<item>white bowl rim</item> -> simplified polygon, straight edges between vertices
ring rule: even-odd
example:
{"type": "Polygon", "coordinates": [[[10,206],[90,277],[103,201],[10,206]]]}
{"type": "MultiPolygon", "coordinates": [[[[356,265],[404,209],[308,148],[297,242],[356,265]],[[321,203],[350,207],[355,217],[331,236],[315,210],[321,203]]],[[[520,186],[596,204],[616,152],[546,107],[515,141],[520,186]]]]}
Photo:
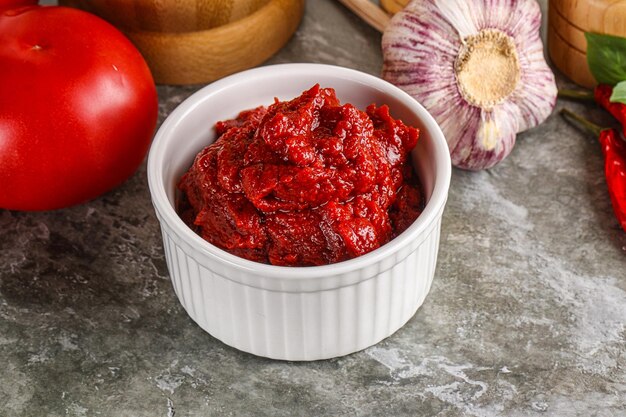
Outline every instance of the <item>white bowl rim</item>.
{"type": "Polygon", "coordinates": [[[445,138],[438,124],[426,109],[411,96],[396,86],[378,77],[357,70],[326,64],[302,63],[289,63],[263,66],[237,73],[214,82],[200,89],[177,106],[158,129],[150,149],[147,169],[148,181],[153,203],[158,215],[173,231],[193,248],[216,261],[242,271],[279,279],[296,280],[334,276],[361,269],[379,262],[408,245],[413,240],[425,232],[430,225],[440,216],[446,202],[451,176],[451,165],[449,151],[445,138]],[[177,127],[194,108],[218,92],[253,76],[257,80],[264,77],[273,78],[277,73],[321,75],[333,76],[365,84],[391,95],[416,114],[431,137],[433,144],[436,168],[434,188],[429,200],[420,216],[400,235],[373,251],[355,258],[332,264],[317,266],[294,267],[265,264],[241,258],[217,247],[202,238],[186,225],[169,202],[162,177],[162,167],[166,158],[165,145],[177,127]]]}

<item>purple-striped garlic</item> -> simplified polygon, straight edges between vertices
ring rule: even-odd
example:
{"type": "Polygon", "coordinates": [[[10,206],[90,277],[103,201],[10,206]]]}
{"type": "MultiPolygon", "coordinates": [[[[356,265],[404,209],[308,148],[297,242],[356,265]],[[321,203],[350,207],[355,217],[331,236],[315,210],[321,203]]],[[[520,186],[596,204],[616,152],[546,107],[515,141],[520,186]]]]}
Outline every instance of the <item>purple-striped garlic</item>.
{"type": "Polygon", "coordinates": [[[539,31],[541,23],[541,12],[536,0],[413,0],[405,9],[394,16],[384,33],[382,43],[384,60],[383,77],[406,91],[424,105],[439,123],[447,139],[454,165],[465,169],[478,170],[492,167],[508,155],[514,146],[516,134],[541,123],[549,116],[555,104],[557,91],[553,74],[545,62],[539,31]]]}

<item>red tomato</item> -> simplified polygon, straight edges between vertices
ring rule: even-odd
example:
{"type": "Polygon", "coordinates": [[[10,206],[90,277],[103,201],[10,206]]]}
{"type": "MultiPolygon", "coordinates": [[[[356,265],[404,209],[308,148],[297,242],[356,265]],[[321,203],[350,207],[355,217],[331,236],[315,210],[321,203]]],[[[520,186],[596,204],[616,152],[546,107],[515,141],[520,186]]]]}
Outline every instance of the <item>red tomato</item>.
{"type": "MultiPolygon", "coordinates": [[[[139,52],[117,29],[96,16],[72,8],[31,6],[0,11],[0,208],[21,210],[49,210],[77,204],[93,198],[120,184],[133,174],[144,158],[152,138],[157,119],[158,105],[156,90],[150,71],[139,52]]],[[[1,0],[0,6],[21,1],[1,0]]]]}
{"type": "Polygon", "coordinates": [[[38,3],[38,0],[0,0],[0,9],[4,9],[13,8],[30,5],[34,5],[38,3]]]}

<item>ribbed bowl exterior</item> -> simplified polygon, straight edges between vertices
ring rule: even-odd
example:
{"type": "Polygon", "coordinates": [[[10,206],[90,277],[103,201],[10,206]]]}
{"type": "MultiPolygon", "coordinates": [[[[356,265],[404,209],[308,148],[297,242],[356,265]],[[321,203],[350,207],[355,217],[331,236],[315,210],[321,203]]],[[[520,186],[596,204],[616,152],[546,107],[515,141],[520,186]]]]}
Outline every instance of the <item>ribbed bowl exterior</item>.
{"type": "Polygon", "coordinates": [[[345,68],[316,64],[285,64],[258,68],[225,78],[202,89],[180,104],[163,123],[154,139],[148,160],[148,179],[154,207],[161,226],[167,263],[175,292],[191,318],[210,334],[232,347],[261,356],[287,360],[317,360],[345,355],[373,345],[396,331],[412,317],[429,292],[435,269],[442,216],[447,197],[451,174],[449,150],[440,128],[430,114],[405,92],[377,77],[345,68]],[[176,183],[191,164],[196,154],[215,138],[207,127],[219,120],[231,118],[241,110],[272,102],[274,97],[293,98],[311,86],[312,80],[335,89],[340,100],[362,108],[374,102],[388,104],[394,116],[420,129],[420,139],[411,154],[416,173],[420,179],[426,204],[422,213],[403,233],[379,248],[356,258],[330,265],[307,267],[285,267],[261,264],[237,257],[210,244],[191,230],[176,213],[176,183]]]}
{"type": "MultiPolygon", "coordinates": [[[[357,281],[353,284],[321,291],[275,291],[243,284],[217,272],[213,261],[198,254],[189,254],[180,238],[162,222],[161,226],[167,263],[175,292],[186,311],[199,326],[221,341],[243,351],[270,358],[288,360],[313,360],[337,357],[364,349],[391,335],[406,323],[422,304],[431,287],[434,274],[439,243],[441,214],[427,230],[423,240],[402,250],[383,262],[350,272],[357,281]],[[380,269],[373,277],[366,276],[372,268],[380,269]]],[[[259,275],[252,278],[262,282],[266,277],[259,275]]],[[[339,282],[345,277],[336,277],[339,282]]]]}

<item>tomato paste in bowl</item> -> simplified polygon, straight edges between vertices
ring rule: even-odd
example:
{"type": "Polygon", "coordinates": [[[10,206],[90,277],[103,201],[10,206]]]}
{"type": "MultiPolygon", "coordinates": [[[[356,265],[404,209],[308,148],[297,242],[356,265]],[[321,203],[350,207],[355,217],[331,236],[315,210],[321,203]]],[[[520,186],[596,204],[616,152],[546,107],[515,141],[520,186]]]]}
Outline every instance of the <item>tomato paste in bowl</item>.
{"type": "MultiPolygon", "coordinates": [[[[447,197],[451,173],[450,157],[445,138],[435,120],[417,101],[395,86],[375,76],[336,66],[313,64],[284,64],[253,69],[222,79],[205,87],[181,103],[162,124],[153,142],[148,160],[148,180],[154,208],[161,227],[164,252],[174,291],[190,317],[203,329],[228,345],[260,356],[289,360],[314,360],[340,356],[366,348],[391,335],[413,316],[428,294],[435,272],[442,216],[447,197]],[[235,168],[233,172],[252,167],[246,175],[220,175],[214,179],[228,190],[249,187],[244,206],[259,214],[255,224],[261,228],[269,221],[260,215],[287,212],[279,201],[321,217],[322,206],[342,206],[330,218],[364,225],[360,230],[377,230],[369,201],[356,202],[359,196],[371,194],[371,201],[382,207],[372,191],[387,183],[380,178],[372,182],[353,173],[334,174],[351,182],[344,190],[333,181],[326,183],[313,174],[316,168],[322,174],[326,168],[342,171],[358,165],[357,160],[370,151],[372,164],[362,161],[364,171],[378,178],[378,170],[402,173],[402,181],[392,175],[392,184],[402,184],[396,191],[396,201],[406,201],[410,211],[392,204],[387,207],[391,232],[387,231],[390,241],[360,256],[324,265],[294,267],[269,264],[244,258],[204,239],[187,225],[180,214],[195,228],[196,213],[176,210],[176,199],[183,194],[178,186],[182,185],[188,201],[197,197],[188,195],[196,191],[180,182],[209,143],[223,141],[222,136],[244,134],[246,119],[259,119],[258,126],[250,125],[245,149],[217,150],[214,157],[199,158],[211,165],[235,168]],[[259,106],[268,106],[276,96],[282,102],[275,105],[284,114],[291,101],[316,84],[334,89],[339,101],[353,104],[340,110],[333,104],[314,124],[322,138],[332,136],[319,128],[338,127],[330,115],[349,113],[364,126],[372,123],[373,130],[399,122],[385,116],[387,104],[389,113],[406,124],[398,138],[392,138],[406,152],[415,139],[410,126],[419,128],[419,137],[403,168],[391,169],[403,153],[390,152],[388,140],[381,137],[378,145],[364,146],[346,157],[346,143],[341,150],[330,143],[313,147],[316,152],[307,152],[308,140],[289,139],[302,135],[284,135],[282,143],[291,141],[295,152],[277,142],[275,151],[266,143],[256,143],[252,130],[275,129],[269,137],[281,130],[299,133],[295,124],[271,122],[272,106],[253,115],[259,106]],[[420,216],[404,215],[408,226],[405,231],[393,213],[410,213],[417,207],[420,216]],[[290,171],[294,170],[298,186],[281,187],[290,171]],[[402,199],[404,188],[418,190],[421,203],[416,203],[417,193],[402,199]],[[372,226],[356,221],[354,214],[360,210],[372,226]],[[346,196],[345,200],[332,199],[336,194],[346,196]],[[238,116],[244,109],[253,109],[251,113],[238,116]],[[277,167],[265,169],[266,160],[277,167]],[[372,102],[380,106],[366,109],[372,102]]],[[[249,228],[248,221],[256,216],[239,216],[238,206],[215,194],[208,193],[222,203],[220,209],[232,212],[225,236],[249,228]]],[[[298,241],[286,249],[302,245],[303,239],[313,241],[329,231],[303,228],[298,241]]],[[[331,91],[315,87],[308,101],[331,100],[331,91]]],[[[297,230],[306,222],[296,215],[288,222],[287,227],[297,230]]],[[[294,116],[317,118],[316,112],[293,111],[294,116]]],[[[344,123],[344,130],[351,131],[353,124],[344,123]]],[[[200,182],[200,188],[218,187],[200,182]]],[[[304,104],[296,98],[295,109],[304,104]]],[[[364,242],[371,241],[366,232],[364,242]]],[[[362,253],[370,248],[363,244],[362,253]]]]}
{"type": "Polygon", "coordinates": [[[391,117],[388,106],[377,107],[373,103],[364,112],[349,104],[340,104],[333,89],[315,85],[296,98],[241,112],[236,118],[218,122],[215,126],[217,140],[202,150],[178,184],[181,194],[177,208],[186,224],[207,241],[238,256],[254,261],[286,266],[311,266],[335,263],[363,255],[383,245],[402,232],[417,218],[423,206],[420,188],[409,156],[418,139],[419,130],[391,117]]]}

